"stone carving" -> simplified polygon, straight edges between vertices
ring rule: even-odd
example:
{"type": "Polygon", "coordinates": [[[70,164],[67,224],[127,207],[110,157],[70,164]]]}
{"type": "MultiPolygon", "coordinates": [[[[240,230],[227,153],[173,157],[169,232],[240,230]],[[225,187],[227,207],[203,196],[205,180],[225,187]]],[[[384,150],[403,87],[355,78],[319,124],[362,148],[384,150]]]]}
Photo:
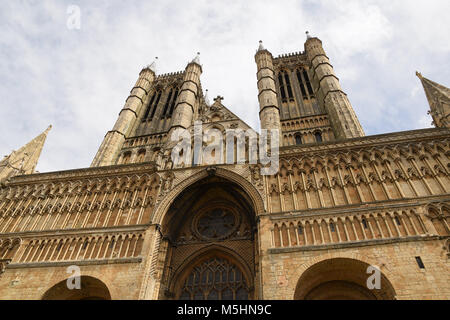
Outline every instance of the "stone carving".
{"type": "Polygon", "coordinates": [[[252,185],[253,184],[257,186],[262,186],[263,182],[263,178],[261,175],[261,167],[258,165],[253,165],[255,166],[250,166],[250,173],[252,185]]]}
{"type": "Polygon", "coordinates": [[[161,191],[164,195],[165,194],[171,190],[173,186],[173,182],[175,178],[175,174],[174,173],[170,171],[171,172],[167,172],[163,175],[162,182],[162,186],[161,191]]]}

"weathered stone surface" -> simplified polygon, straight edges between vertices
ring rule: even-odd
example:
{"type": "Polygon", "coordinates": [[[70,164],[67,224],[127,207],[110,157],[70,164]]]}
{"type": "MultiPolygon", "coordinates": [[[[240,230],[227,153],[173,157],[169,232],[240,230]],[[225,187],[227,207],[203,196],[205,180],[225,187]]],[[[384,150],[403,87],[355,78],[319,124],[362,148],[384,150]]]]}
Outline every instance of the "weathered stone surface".
{"type": "MultiPolygon", "coordinates": [[[[261,164],[249,164],[247,140],[247,162],[239,164],[206,163],[203,157],[195,166],[192,158],[175,165],[170,155],[176,143],[170,141],[170,128],[184,128],[193,134],[195,121],[203,121],[203,131],[213,129],[224,134],[230,129],[249,130],[249,126],[222,104],[223,97],[218,96],[211,106],[205,99],[200,80],[202,68],[197,59],[187,65],[185,71],[157,76],[148,67],[142,71],[112,131],[107,134],[90,168],[47,173],[15,176],[0,186],[0,299],[158,299],[201,298],[302,299],[450,299],[450,213],[450,131],[447,127],[365,136],[351,105],[341,87],[319,39],[309,37],[302,52],[274,57],[262,46],[255,56],[262,128],[279,129],[282,141],[278,174],[261,176],[261,164]],[[83,290],[69,290],[66,284],[71,266],[79,266],[83,290]],[[378,266],[381,272],[380,289],[371,290],[367,285],[369,266],[378,266]],[[208,286],[195,285],[204,276],[208,286]]],[[[200,141],[201,148],[207,146],[210,141],[200,141]]]]}

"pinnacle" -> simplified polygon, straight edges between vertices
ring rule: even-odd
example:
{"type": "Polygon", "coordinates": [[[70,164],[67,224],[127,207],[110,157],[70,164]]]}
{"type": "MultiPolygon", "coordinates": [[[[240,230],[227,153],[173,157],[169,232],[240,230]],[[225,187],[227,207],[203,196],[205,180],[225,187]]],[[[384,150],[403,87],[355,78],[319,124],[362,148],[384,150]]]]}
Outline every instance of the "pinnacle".
{"type": "Polygon", "coordinates": [[[207,106],[209,107],[211,104],[209,100],[208,91],[208,89],[206,89],[206,92],[204,96],[204,100],[207,106]]]}
{"type": "Polygon", "coordinates": [[[263,47],[263,42],[261,39],[259,42],[259,46],[257,51],[265,50],[264,45],[263,47]]]}
{"type": "Polygon", "coordinates": [[[51,124],[47,129],[18,150],[13,152],[2,160],[2,168],[0,168],[0,180],[3,180],[9,178],[18,174],[29,174],[33,173],[38,161],[46,139],[48,132],[51,130],[52,126],[51,124]]]}
{"type": "Polygon", "coordinates": [[[191,61],[200,65],[200,51],[199,53],[198,51],[196,57],[191,61]]]}
{"type": "Polygon", "coordinates": [[[309,31],[306,31],[306,34],[307,40],[312,38],[310,35],[309,31]]]}
{"type": "Polygon", "coordinates": [[[155,59],[151,64],[146,66],[145,68],[149,69],[155,73],[156,73],[156,63],[158,59],[158,57],[155,57],[155,59]]]}

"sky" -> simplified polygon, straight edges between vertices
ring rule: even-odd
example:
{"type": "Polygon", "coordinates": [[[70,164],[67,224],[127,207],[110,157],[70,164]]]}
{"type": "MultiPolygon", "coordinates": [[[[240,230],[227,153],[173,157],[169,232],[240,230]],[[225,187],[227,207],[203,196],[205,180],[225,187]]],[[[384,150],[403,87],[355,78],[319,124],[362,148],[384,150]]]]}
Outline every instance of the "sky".
{"type": "Polygon", "coordinates": [[[325,50],[346,93],[367,135],[410,130],[431,127],[431,118],[427,114],[429,106],[419,80],[414,73],[418,69],[425,77],[450,87],[450,23],[448,16],[450,0],[415,1],[407,0],[340,0],[226,1],[204,0],[193,1],[155,0],[146,1],[92,0],[88,1],[64,0],[0,0],[0,157],[18,149],[52,124],[37,170],[45,172],[89,167],[107,131],[111,130],[142,68],[158,57],[157,74],[181,71],[200,51],[203,70],[201,78],[202,87],[209,90],[209,97],[224,96],[223,104],[255,129],[259,129],[255,55],[259,39],[274,56],[304,50],[305,31],[321,39],[325,50]],[[80,20],[73,19],[79,11],[80,20]]]}

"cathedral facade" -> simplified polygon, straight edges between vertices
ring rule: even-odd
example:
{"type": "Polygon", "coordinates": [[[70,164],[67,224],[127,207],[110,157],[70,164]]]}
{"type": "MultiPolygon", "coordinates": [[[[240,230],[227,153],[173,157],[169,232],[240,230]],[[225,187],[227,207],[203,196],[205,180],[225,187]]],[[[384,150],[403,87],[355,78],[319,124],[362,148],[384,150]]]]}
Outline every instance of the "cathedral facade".
{"type": "MultiPolygon", "coordinates": [[[[234,163],[219,161],[211,163],[192,152],[180,162],[173,159],[176,143],[171,137],[180,130],[195,136],[196,125],[203,131],[212,130],[226,137],[229,130],[248,132],[253,130],[224,105],[220,96],[211,104],[201,85],[202,64],[197,56],[182,72],[157,75],[153,64],[142,70],[112,130],[107,133],[90,167],[49,173],[33,173],[49,129],[22,148],[0,161],[0,299],[181,299],[185,300],[322,299],[450,299],[450,176],[450,121],[450,90],[417,74],[425,89],[435,128],[366,136],[346,94],[343,90],[320,40],[308,35],[303,51],[275,57],[260,44],[255,56],[261,129],[278,133],[277,173],[261,174],[264,164],[249,161],[251,137],[244,138],[245,161],[239,161],[233,151],[234,163]]],[[[214,149],[215,159],[224,159],[235,149],[214,149]]],[[[201,149],[213,141],[206,139],[199,142],[201,149]]]]}

